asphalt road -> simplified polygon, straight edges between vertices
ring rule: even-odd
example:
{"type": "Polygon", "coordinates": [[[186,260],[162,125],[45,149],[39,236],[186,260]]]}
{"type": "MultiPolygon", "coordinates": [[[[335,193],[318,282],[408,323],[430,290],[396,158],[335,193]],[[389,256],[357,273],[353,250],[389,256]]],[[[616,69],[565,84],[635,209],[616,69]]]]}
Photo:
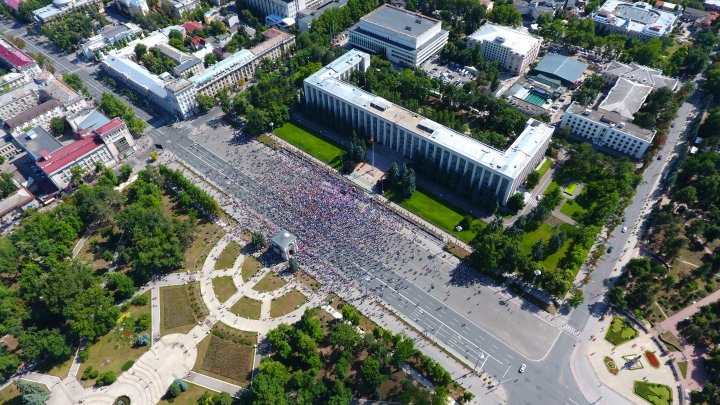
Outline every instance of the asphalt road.
{"type": "MultiPolygon", "coordinates": [[[[577,342],[577,331],[581,331],[592,317],[598,317],[605,309],[606,279],[611,276],[615,262],[627,243],[630,233],[614,232],[607,243],[616,247],[615,254],[604,257],[598,264],[590,283],[585,290],[586,304],[571,312],[567,333],[561,333],[551,351],[541,360],[531,361],[457,312],[449,308],[430,294],[382,265],[371,261],[353,264],[354,270],[369,278],[368,287],[376,290],[388,304],[416,324],[424,328],[428,336],[443,343],[491,375],[502,381],[510,404],[580,404],[589,403],[592,399],[585,399],[574,379],[570,367],[571,354],[577,342]],[[525,374],[517,374],[517,368],[523,362],[529,364],[525,374]]],[[[225,191],[242,201],[259,201],[267,191],[229,163],[188,138],[191,127],[153,127],[147,132],[150,137],[217,184],[227,186],[225,191]]],[[[28,51],[47,55],[60,74],[70,72],[79,74],[96,100],[102,93],[111,91],[93,77],[94,67],[74,60],[70,57],[57,55],[54,49],[39,42],[39,38],[26,36],[23,28],[0,21],[0,27],[4,32],[25,38],[28,51]]],[[[647,197],[654,192],[656,181],[666,167],[666,159],[652,162],[645,172],[644,181],[637,189],[637,193],[626,213],[626,224],[634,224],[640,220],[640,213],[647,197]]],[[[690,106],[686,104],[681,109],[680,115],[660,156],[669,157],[681,132],[690,106]]],[[[144,111],[134,107],[137,115],[153,124],[155,119],[144,111]]]]}

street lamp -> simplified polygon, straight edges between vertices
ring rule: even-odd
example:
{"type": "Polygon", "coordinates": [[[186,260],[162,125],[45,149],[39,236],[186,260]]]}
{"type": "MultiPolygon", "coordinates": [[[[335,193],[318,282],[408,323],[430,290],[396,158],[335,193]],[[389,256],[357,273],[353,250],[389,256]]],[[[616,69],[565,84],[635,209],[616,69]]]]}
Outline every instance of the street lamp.
{"type": "Polygon", "coordinates": [[[371,280],[372,279],[368,276],[367,276],[364,278],[365,282],[365,295],[368,295],[368,284],[371,280]]]}
{"type": "Polygon", "coordinates": [[[541,275],[542,274],[541,270],[537,269],[534,271],[534,275],[533,280],[531,284],[534,285],[537,277],[541,275]]]}
{"type": "Polygon", "coordinates": [[[271,130],[270,132],[272,133],[273,131],[274,123],[272,122],[269,123],[271,130]]]}

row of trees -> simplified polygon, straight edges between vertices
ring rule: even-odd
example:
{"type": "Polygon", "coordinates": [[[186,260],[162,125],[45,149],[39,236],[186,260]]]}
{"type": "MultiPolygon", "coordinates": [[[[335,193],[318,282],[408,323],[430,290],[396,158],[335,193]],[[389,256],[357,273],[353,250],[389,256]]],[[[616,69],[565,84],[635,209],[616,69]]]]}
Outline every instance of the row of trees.
{"type": "MultiPolygon", "coordinates": [[[[263,360],[253,381],[253,387],[245,399],[257,403],[269,403],[288,404],[290,397],[302,402],[323,404],[348,403],[352,398],[395,399],[407,403],[423,403],[444,404],[448,393],[447,386],[452,380],[451,375],[435,362],[419,353],[414,347],[412,339],[377,328],[373,332],[362,335],[358,332],[360,317],[351,307],[343,308],[343,314],[348,316],[347,320],[336,320],[324,325],[314,310],[307,310],[295,325],[281,325],[268,333],[272,356],[263,360]],[[379,398],[379,389],[382,383],[390,379],[390,374],[398,371],[404,362],[410,362],[437,386],[436,391],[432,394],[423,389],[414,388],[408,383],[400,393],[389,393],[390,397],[379,398]]],[[[470,394],[463,399],[471,399],[470,394]]]]}
{"type": "Polygon", "coordinates": [[[388,189],[394,191],[395,193],[403,198],[408,198],[412,196],[416,189],[416,177],[414,169],[407,164],[403,164],[402,171],[397,162],[392,162],[385,179],[388,189]]]}
{"type": "Polygon", "coordinates": [[[72,52],[77,49],[84,39],[91,37],[96,29],[100,28],[108,24],[107,19],[99,11],[95,6],[88,6],[69,13],[58,19],[54,20],[42,25],[41,31],[52,43],[67,52],[72,52]]]}
{"type": "Polygon", "coordinates": [[[135,116],[133,109],[123,101],[110,93],[103,93],[101,98],[100,109],[108,116],[112,118],[119,117],[124,121],[130,131],[131,132],[136,135],[141,135],[147,127],[147,123],[135,116]]]}
{"type": "Polygon", "coordinates": [[[164,188],[169,194],[175,194],[177,202],[181,209],[188,213],[193,217],[201,217],[207,220],[212,221],[218,218],[221,213],[221,209],[218,203],[205,191],[190,181],[178,170],[174,170],[160,164],[159,170],[164,188]]]}

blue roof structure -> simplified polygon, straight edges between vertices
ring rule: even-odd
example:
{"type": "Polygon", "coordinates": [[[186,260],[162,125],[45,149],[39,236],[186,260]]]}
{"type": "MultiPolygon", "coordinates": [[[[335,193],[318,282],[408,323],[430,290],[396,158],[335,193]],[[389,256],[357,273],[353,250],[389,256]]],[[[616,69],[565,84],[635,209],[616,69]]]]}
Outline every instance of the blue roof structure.
{"type": "Polygon", "coordinates": [[[549,53],[542,59],[534,69],[534,73],[539,73],[559,79],[565,84],[574,83],[578,81],[585,70],[587,69],[588,65],[570,57],[553,53],[549,53]]]}

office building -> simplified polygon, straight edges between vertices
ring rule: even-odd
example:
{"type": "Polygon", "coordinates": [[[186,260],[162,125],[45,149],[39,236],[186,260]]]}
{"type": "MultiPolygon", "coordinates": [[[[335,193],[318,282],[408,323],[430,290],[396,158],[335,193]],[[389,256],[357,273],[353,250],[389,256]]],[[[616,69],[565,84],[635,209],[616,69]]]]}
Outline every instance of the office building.
{"type": "Polygon", "coordinates": [[[384,4],[360,19],[358,23],[350,29],[349,43],[358,48],[375,53],[382,53],[390,61],[405,66],[417,67],[441,50],[448,41],[448,31],[442,29],[441,21],[391,5],[384,4]]]}
{"type": "Polygon", "coordinates": [[[264,15],[269,16],[271,15],[279,17],[280,19],[287,18],[295,19],[299,11],[306,8],[305,0],[245,0],[246,5],[254,9],[264,15]]]}
{"type": "Polygon", "coordinates": [[[163,0],[173,8],[174,13],[177,18],[181,18],[185,14],[195,9],[202,4],[199,0],[163,0]]]}
{"type": "Polygon", "coordinates": [[[670,33],[678,17],[677,13],[655,8],[648,3],[642,2],[635,3],[618,0],[607,0],[603,5],[594,11],[591,15],[592,19],[601,27],[606,29],[611,33],[618,33],[623,34],[631,38],[646,40],[653,38],[666,36],[670,33]]]}
{"type": "Polygon", "coordinates": [[[503,204],[513,195],[529,173],[540,163],[550,141],[554,127],[530,118],[526,127],[505,152],[498,150],[354,86],[345,81],[355,71],[366,71],[370,64],[370,55],[356,49],[345,54],[306,79],[303,84],[306,103],[319,112],[347,122],[358,132],[373,137],[378,143],[397,151],[410,159],[417,154],[433,160],[442,170],[455,171],[467,177],[469,189],[485,198],[494,198],[503,204]]]}
{"type": "Polygon", "coordinates": [[[66,15],[74,10],[86,7],[92,7],[96,9],[101,13],[104,13],[104,3],[100,0],[54,0],[51,4],[33,11],[33,18],[37,24],[43,24],[66,15]]]}
{"type": "Polygon", "coordinates": [[[537,57],[542,41],[541,39],[512,28],[490,23],[485,23],[478,31],[467,37],[468,46],[479,46],[485,59],[498,62],[499,66],[503,69],[516,75],[521,74],[537,57]]]}
{"type": "Polygon", "coordinates": [[[655,131],[642,128],[632,123],[624,116],[617,112],[600,109],[594,110],[586,108],[574,101],[562,117],[561,127],[569,126],[571,130],[571,135],[613,152],[640,159],[650,146],[655,135],[655,131]]]}

